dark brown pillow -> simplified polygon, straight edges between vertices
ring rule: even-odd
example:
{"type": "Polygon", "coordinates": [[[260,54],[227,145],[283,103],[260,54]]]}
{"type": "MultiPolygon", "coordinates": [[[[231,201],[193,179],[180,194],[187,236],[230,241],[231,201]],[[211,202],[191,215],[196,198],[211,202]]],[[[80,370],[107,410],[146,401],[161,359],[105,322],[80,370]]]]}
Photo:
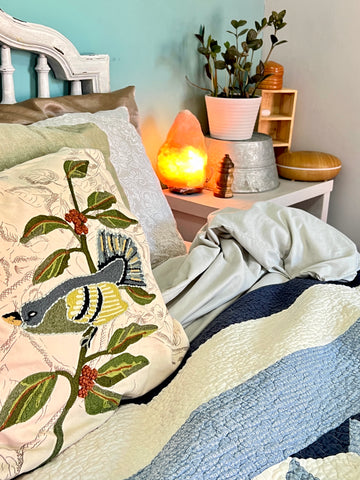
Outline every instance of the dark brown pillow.
{"type": "Polygon", "coordinates": [[[50,98],[34,98],[21,102],[9,105],[0,105],[0,123],[16,123],[25,125],[49,118],[63,115],[64,113],[85,112],[95,113],[99,111],[112,110],[123,105],[128,108],[130,121],[139,132],[139,114],[137,105],[135,99],[135,86],[129,86],[122,89],[107,93],[97,93],[82,95],[73,95],[50,98]]]}

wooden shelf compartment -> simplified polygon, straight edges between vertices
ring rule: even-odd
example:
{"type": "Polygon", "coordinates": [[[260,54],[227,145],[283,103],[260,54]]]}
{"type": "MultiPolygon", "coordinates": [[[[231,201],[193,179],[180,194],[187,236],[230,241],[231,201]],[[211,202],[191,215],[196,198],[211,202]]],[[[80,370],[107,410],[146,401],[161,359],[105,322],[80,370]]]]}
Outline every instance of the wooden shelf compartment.
{"type": "MultiPolygon", "coordinates": [[[[296,90],[283,89],[281,90],[262,90],[262,95],[261,112],[270,111],[270,116],[278,115],[293,118],[294,110],[296,102],[296,90]]],[[[268,118],[262,115],[261,118],[262,120],[268,118]]]]}
{"type": "Polygon", "coordinates": [[[280,120],[276,122],[263,122],[261,132],[268,135],[272,137],[274,145],[289,145],[291,137],[291,129],[292,125],[290,121],[286,120],[280,120]]]}

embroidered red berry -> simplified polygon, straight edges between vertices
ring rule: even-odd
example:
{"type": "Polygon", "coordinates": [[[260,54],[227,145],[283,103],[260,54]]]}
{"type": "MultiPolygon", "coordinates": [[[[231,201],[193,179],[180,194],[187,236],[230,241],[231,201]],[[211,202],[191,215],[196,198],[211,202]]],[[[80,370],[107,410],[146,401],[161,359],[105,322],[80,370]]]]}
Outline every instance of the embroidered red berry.
{"type": "Polygon", "coordinates": [[[85,365],[82,369],[81,375],[79,378],[79,385],[81,388],[79,389],[78,396],[81,398],[85,398],[88,394],[88,392],[92,389],[94,385],[94,381],[95,381],[98,375],[98,371],[95,368],[93,369],[87,365],[85,365]]]}
{"type": "Polygon", "coordinates": [[[86,235],[88,232],[88,228],[85,224],[87,221],[87,217],[82,213],[75,209],[71,209],[68,213],[65,214],[65,220],[69,223],[73,223],[74,227],[75,233],[79,235],[84,234],[86,235]]]}

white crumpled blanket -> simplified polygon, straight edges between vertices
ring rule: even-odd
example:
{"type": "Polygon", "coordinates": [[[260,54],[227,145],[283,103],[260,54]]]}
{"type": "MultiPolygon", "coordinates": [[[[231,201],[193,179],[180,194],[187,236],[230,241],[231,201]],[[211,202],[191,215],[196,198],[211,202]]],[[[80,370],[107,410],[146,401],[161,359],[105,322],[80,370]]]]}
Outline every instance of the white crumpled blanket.
{"type": "Polygon", "coordinates": [[[259,282],[260,284],[281,282],[296,277],[310,276],[324,281],[335,280],[345,281],[353,279],[360,267],[360,255],[354,243],[347,237],[336,229],[303,210],[280,206],[271,202],[258,202],[248,210],[225,208],[209,215],[207,224],[200,230],[193,242],[187,255],[169,259],[154,269],[154,274],[172,316],[181,322],[191,340],[218,314],[237,298],[259,282]]]}

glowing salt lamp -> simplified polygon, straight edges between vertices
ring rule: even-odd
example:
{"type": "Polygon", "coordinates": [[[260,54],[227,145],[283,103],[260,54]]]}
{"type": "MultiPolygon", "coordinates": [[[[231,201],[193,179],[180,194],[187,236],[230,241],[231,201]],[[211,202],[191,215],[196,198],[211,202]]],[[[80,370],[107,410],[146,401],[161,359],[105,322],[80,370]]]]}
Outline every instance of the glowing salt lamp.
{"type": "Polygon", "coordinates": [[[205,143],[200,124],[196,117],[188,110],[182,110],[176,117],[174,122],[169,131],[165,142],[161,147],[158,154],[158,160],[157,169],[160,180],[173,192],[187,194],[200,192],[204,185],[206,178],[206,173],[207,155],[205,143]]]}

